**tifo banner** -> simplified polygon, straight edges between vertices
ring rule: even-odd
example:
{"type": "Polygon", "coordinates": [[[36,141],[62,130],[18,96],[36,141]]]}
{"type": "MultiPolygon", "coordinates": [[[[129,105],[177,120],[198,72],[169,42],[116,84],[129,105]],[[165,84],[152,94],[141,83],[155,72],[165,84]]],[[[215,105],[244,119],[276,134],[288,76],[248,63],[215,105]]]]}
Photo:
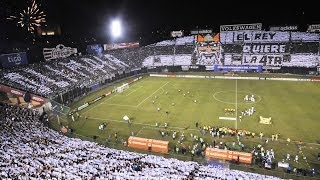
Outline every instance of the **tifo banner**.
{"type": "Polygon", "coordinates": [[[48,61],[49,60],[60,58],[65,58],[77,53],[77,48],[66,47],[62,44],[58,44],[55,48],[45,48],[43,49],[43,53],[44,59],[48,61]]]}
{"type": "Polygon", "coordinates": [[[122,43],[108,44],[104,44],[104,50],[114,50],[118,49],[133,48],[138,48],[139,46],[139,42],[131,42],[129,43],[122,43]]]}
{"type": "Polygon", "coordinates": [[[189,36],[193,41],[196,46],[182,46],[178,45],[174,46],[170,45],[160,47],[147,48],[141,50],[147,54],[143,61],[142,66],[145,67],[170,66],[182,66],[185,71],[189,68],[189,71],[193,65],[200,66],[205,66],[208,70],[215,65],[236,65],[255,66],[259,65],[271,67],[305,67],[310,68],[317,67],[320,63],[319,48],[320,50],[320,34],[303,32],[283,31],[264,31],[256,30],[254,31],[243,30],[239,31],[223,31],[219,33],[201,33],[197,31],[195,36],[189,36]]]}
{"type": "Polygon", "coordinates": [[[131,136],[128,139],[128,146],[131,147],[139,149],[148,150],[155,152],[168,153],[168,147],[169,141],[165,141],[150,139],[143,138],[131,136]]]}
{"type": "MultiPolygon", "coordinates": [[[[20,102],[23,101],[25,94],[26,93],[17,89],[11,88],[11,87],[0,84],[0,92],[8,93],[9,94],[17,98],[20,102]]],[[[48,101],[45,98],[31,94],[30,93],[31,99],[31,103],[35,106],[40,106],[46,103],[48,101]]]]}
{"type": "Polygon", "coordinates": [[[0,59],[2,66],[3,67],[8,68],[6,67],[11,67],[16,66],[28,64],[28,62],[26,52],[20,52],[18,53],[4,54],[0,55],[0,59]]]}
{"type": "Polygon", "coordinates": [[[250,24],[243,24],[227,25],[221,25],[220,28],[220,32],[227,31],[236,31],[253,30],[261,30],[262,28],[262,23],[254,23],[250,24]]]}
{"type": "Polygon", "coordinates": [[[221,55],[220,41],[220,37],[219,33],[215,33],[217,34],[199,34],[195,36],[196,42],[196,46],[194,52],[192,64],[197,65],[209,65],[222,64],[220,55],[221,55]]]}
{"type": "Polygon", "coordinates": [[[220,159],[223,160],[234,161],[238,161],[242,163],[251,164],[252,162],[252,154],[250,153],[248,153],[233,151],[226,150],[214,148],[206,148],[205,152],[205,156],[208,158],[220,159]]]}
{"type": "Polygon", "coordinates": [[[103,52],[103,48],[102,45],[98,44],[95,44],[91,45],[87,45],[87,49],[86,50],[88,54],[96,54],[98,55],[102,53],[103,52]]]}
{"type": "Polygon", "coordinates": [[[236,32],[220,32],[220,38],[221,48],[223,52],[222,56],[224,65],[257,65],[277,67],[285,66],[288,67],[292,66],[299,67],[316,67],[319,63],[319,55],[318,57],[320,35],[310,33],[294,32],[270,31],[238,31],[236,32]]]}
{"type": "Polygon", "coordinates": [[[298,41],[299,43],[308,42],[318,42],[320,38],[320,34],[309,33],[305,32],[293,32],[271,31],[237,31],[235,32],[221,32],[220,35],[220,41],[223,45],[228,44],[235,44],[250,43],[254,42],[257,43],[276,42],[280,42],[284,43],[298,41]]]}
{"type": "MultiPolygon", "coordinates": [[[[149,56],[146,58],[144,60],[142,64],[143,67],[148,67],[165,66],[184,65],[191,65],[191,54],[178,54],[174,55],[161,55],[149,56]]],[[[196,60],[193,62],[196,63],[196,60]]]]}
{"type": "MultiPolygon", "coordinates": [[[[273,54],[263,55],[259,55],[243,54],[242,59],[242,64],[245,65],[254,65],[273,66],[280,66],[285,63],[287,62],[290,63],[290,55],[288,54],[280,55],[282,54],[273,54]]],[[[235,63],[233,64],[238,64],[236,63],[235,63]]]]}
{"type": "Polygon", "coordinates": [[[293,54],[289,53],[277,54],[255,54],[245,53],[233,54],[225,53],[224,58],[225,64],[238,65],[260,65],[264,66],[273,67],[280,66],[278,67],[284,66],[291,67],[289,66],[304,67],[316,67],[319,62],[318,56],[315,54],[293,54]]]}
{"type": "Polygon", "coordinates": [[[252,43],[248,44],[244,44],[243,47],[243,53],[257,54],[264,53],[273,53],[277,54],[282,53],[288,53],[289,51],[289,49],[288,44],[282,43],[252,43]]]}
{"type": "Polygon", "coordinates": [[[288,32],[282,32],[264,31],[243,31],[241,32],[233,32],[233,42],[243,43],[243,42],[247,43],[254,42],[260,43],[265,42],[288,42],[290,37],[290,33],[288,32]]]}
{"type": "Polygon", "coordinates": [[[320,34],[315,33],[299,32],[290,32],[291,39],[290,39],[291,41],[304,42],[316,42],[318,43],[320,39],[320,34]]]}

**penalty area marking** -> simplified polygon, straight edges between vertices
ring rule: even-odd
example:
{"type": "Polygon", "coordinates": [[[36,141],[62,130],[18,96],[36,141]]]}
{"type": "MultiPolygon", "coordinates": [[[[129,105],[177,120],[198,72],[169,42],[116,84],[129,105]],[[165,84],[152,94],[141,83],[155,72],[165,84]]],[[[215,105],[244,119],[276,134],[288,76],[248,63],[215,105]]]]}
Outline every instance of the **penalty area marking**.
{"type": "Polygon", "coordinates": [[[140,102],[139,104],[135,105],[128,105],[122,104],[106,103],[102,103],[102,104],[114,106],[121,106],[126,107],[137,108],[144,102],[153,95],[160,90],[161,90],[163,91],[162,93],[164,92],[163,88],[163,87],[169,83],[168,81],[167,83],[166,83],[159,88],[149,96],[140,102]]]}
{"type": "Polygon", "coordinates": [[[125,96],[128,96],[139,89],[143,87],[144,86],[139,86],[139,87],[133,90],[129,93],[125,96]]]}
{"type": "MultiPolygon", "coordinates": [[[[229,91],[219,91],[215,93],[212,95],[215,100],[221,102],[221,103],[232,104],[236,104],[235,102],[230,102],[221,100],[218,98],[216,96],[221,93],[228,92],[234,92],[232,93],[236,92],[231,90],[229,91]]],[[[258,100],[255,102],[238,102],[237,104],[253,104],[257,103],[261,101],[261,96],[258,95],[250,92],[248,91],[239,91],[237,92],[242,92],[255,95],[257,98],[258,96],[258,100]]]]}
{"type": "Polygon", "coordinates": [[[160,87],[149,96],[143,100],[137,105],[135,106],[138,107],[148,99],[156,93],[170,82],[171,81],[167,82],[163,85],[160,87]]]}
{"type": "Polygon", "coordinates": [[[138,134],[141,133],[141,132],[145,127],[145,126],[141,128],[140,129],[137,133],[136,136],[140,135],[138,134]]]}
{"type": "Polygon", "coordinates": [[[84,114],[88,112],[96,107],[101,106],[99,105],[105,104],[105,102],[111,99],[117,95],[113,95],[115,96],[112,96],[106,99],[102,100],[101,99],[101,103],[100,101],[99,103],[95,105],[96,104],[90,105],[93,107],[90,107],[84,110],[81,114],[84,114]]]}

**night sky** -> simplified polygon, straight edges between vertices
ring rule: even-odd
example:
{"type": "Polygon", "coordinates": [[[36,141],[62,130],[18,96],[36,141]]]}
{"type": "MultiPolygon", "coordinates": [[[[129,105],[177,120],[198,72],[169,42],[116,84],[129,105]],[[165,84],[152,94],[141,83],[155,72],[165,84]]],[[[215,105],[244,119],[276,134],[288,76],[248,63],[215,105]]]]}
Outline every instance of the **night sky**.
{"type": "MultiPolygon", "coordinates": [[[[211,29],[215,32],[219,32],[219,26],[223,24],[260,23],[267,29],[269,25],[280,25],[284,24],[293,25],[299,25],[305,31],[307,24],[313,24],[320,23],[319,7],[313,3],[316,1],[305,1],[297,3],[293,1],[284,2],[271,0],[267,1],[212,1],[194,0],[176,1],[160,0],[156,1],[148,0],[79,0],[36,0],[42,4],[42,9],[47,13],[47,24],[60,24],[63,33],[73,37],[74,38],[93,37],[102,42],[106,42],[110,41],[108,33],[108,24],[112,18],[118,17],[122,20],[126,30],[122,39],[118,40],[123,42],[130,41],[148,40],[149,41],[169,38],[169,31],[174,30],[189,30],[198,28],[207,29],[211,29]]],[[[25,5],[26,0],[1,0],[1,27],[2,35],[16,27],[13,23],[8,23],[3,17],[8,16],[25,5]]]]}

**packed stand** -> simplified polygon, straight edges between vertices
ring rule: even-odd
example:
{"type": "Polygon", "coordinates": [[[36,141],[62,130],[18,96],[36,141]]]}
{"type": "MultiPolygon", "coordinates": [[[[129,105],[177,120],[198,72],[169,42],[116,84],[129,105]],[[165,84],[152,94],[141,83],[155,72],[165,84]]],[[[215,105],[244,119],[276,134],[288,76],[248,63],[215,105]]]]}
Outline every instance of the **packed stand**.
{"type": "Polygon", "coordinates": [[[109,55],[103,55],[102,57],[92,56],[75,57],[63,59],[37,64],[32,64],[27,67],[21,67],[0,71],[1,75],[0,82],[5,84],[32,92],[46,97],[58,94],[69,89],[67,88],[86,86],[95,82],[93,80],[97,81],[103,78],[106,79],[112,77],[116,73],[124,71],[133,68],[113,56],[109,55]]]}
{"type": "Polygon", "coordinates": [[[211,168],[199,164],[195,162],[186,162],[173,159],[168,159],[158,156],[137,153],[112,149],[100,146],[93,142],[83,141],[79,139],[69,138],[43,125],[44,116],[38,114],[35,110],[25,109],[0,103],[0,112],[0,179],[5,179],[9,178],[14,179],[43,179],[47,178],[52,179],[87,179],[91,178],[102,179],[148,179],[153,178],[186,179],[279,179],[274,177],[233,170],[215,168],[211,168]]]}
{"type": "Polygon", "coordinates": [[[34,93],[46,97],[54,97],[59,94],[66,92],[72,88],[77,87],[84,87],[113,77],[116,73],[120,74],[124,71],[137,69],[142,67],[146,59],[158,56],[170,56],[167,63],[161,63],[167,65],[186,65],[185,62],[190,66],[190,56],[194,49],[193,40],[193,36],[188,37],[178,38],[176,41],[170,40],[170,44],[166,41],[151,45],[139,48],[125,49],[119,49],[106,52],[99,56],[90,55],[58,59],[53,61],[43,62],[36,64],[31,64],[26,67],[18,67],[11,69],[0,70],[0,83],[1,83],[34,93]],[[174,63],[171,56],[175,54],[177,57],[174,63]],[[185,55],[180,57],[179,55],[185,55]]]}
{"type": "Polygon", "coordinates": [[[186,37],[178,38],[175,40],[168,40],[153,44],[144,47],[136,48],[118,49],[105,52],[111,55],[120,59],[131,67],[137,68],[153,66],[157,66],[157,59],[160,61],[164,61],[159,65],[191,65],[191,54],[194,52],[195,48],[194,40],[194,36],[188,36],[186,37]],[[156,59],[151,61],[156,63],[147,63],[151,59],[156,59]]]}

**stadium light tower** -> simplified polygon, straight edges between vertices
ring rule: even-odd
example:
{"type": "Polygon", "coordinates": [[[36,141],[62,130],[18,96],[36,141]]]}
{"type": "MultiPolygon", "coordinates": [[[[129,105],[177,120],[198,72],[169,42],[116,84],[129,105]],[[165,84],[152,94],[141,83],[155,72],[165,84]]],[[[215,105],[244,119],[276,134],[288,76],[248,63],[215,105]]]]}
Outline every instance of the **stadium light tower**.
{"type": "Polygon", "coordinates": [[[110,25],[110,28],[111,36],[115,39],[119,38],[122,34],[122,25],[120,20],[118,19],[116,19],[112,21],[110,25]]]}

